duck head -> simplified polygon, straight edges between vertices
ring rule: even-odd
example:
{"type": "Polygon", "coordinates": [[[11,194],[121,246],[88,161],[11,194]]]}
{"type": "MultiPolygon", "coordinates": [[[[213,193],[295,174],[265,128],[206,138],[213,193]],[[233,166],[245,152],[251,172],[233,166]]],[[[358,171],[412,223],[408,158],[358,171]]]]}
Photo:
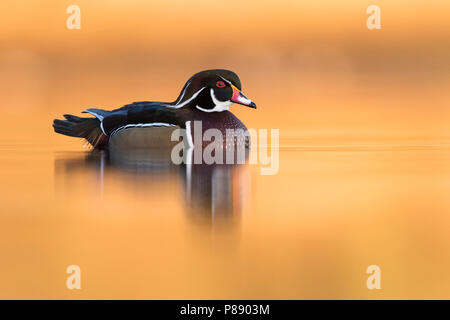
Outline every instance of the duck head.
{"type": "Polygon", "coordinates": [[[197,109],[204,112],[217,112],[228,111],[230,106],[235,103],[243,105],[252,108],[256,108],[256,104],[245,96],[241,91],[241,85],[239,77],[235,73],[231,71],[219,69],[209,70],[200,72],[192,76],[187,82],[183,88],[178,98],[169,106],[176,108],[187,107],[197,109]]]}

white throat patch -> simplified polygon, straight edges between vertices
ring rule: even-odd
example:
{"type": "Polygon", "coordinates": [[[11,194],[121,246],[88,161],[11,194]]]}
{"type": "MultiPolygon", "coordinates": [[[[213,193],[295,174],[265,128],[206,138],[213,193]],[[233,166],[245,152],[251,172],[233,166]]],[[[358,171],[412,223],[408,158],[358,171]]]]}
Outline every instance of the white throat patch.
{"type": "Polygon", "coordinates": [[[213,109],[207,109],[200,107],[197,104],[196,108],[204,112],[219,112],[228,111],[230,106],[234,103],[230,101],[220,101],[216,98],[214,94],[214,91],[211,87],[210,92],[210,94],[213,102],[215,106],[213,109]]]}

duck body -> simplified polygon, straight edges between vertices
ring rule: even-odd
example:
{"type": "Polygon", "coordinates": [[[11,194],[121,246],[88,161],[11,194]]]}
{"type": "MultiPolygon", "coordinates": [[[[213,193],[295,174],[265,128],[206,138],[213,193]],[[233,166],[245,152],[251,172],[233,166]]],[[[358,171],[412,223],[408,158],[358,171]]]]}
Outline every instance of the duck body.
{"type": "MultiPolygon", "coordinates": [[[[127,112],[116,115],[112,112],[110,117],[107,116],[103,121],[103,125],[108,137],[108,141],[107,145],[122,149],[129,148],[143,149],[148,148],[159,148],[172,147],[179,142],[172,139],[173,130],[182,129],[189,130],[194,145],[200,144],[203,146],[209,145],[210,141],[203,138],[209,130],[218,130],[225,141],[229,130],[235,133],[248,131],[247,127],[230,111],[216,112],[208,114],[192,109],[187,109],[180,112],[175,112],[174,116],[172,111],[164,109],[158,110],[153,104],[150,111],[145,109],[138,113],[134,108],[127,112]],[[145,122],[145,119],[158,119],[158,122],[145,122]],[[202,137],[201,141],[197,141],[199,137],[202,137]]],[[[248,138],[245,140],[237,139],[238,147],[242,142],[248,147],[250,142],[248,138]]]]}
{"type": "MultiPolygon", "coordinates": [[[[232,104],[236,103],[256,108],[256,105],[242,94],[240,81],[236,74],[227,70],[216,69],[200,72],[190,78],[175,101],[170,103],[145,101],[132,103],[110,111],[94,108],[87,109],[82,112],[92,114],[96,118],[84,118],[72,115],[64,115],[66,120],[55,119],[53,124],[55,132],[69,136],[85,138],[94,148],[103,149],[112,146],[145,147],[145,145],[154,147],[174,145],[170,138],[173,131],[178,128],[185,129],[189,140],[197,145],[199,139],[210,129],[214,129],[222,134],[225,145],[228,130],[241,130],[247,133],[247,127],[228,109],[232,104]]],[[[248,147],[249,141],[240,139],[237,143],[245,143],[248,147]]],[[[202,145],[207,141],[202,141],[202,145]]]]}

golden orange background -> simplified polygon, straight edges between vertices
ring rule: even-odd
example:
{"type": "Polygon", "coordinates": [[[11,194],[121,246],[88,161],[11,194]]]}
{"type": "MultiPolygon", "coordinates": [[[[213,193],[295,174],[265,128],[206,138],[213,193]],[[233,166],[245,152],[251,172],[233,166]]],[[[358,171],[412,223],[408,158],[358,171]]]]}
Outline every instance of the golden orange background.
{"type": "Polygon", "coordinates": [[[0,298],[289,298],[450,298],[450,237],[450,151],[450,3],[446,1],[285,1],[181,1],[110,1],[26,1],[1,2],[0,7],[0,117],[0,189],[2,201],[0,219],[0,298]],[[241,211],[223,226],[214,226],[209,220],[200,222],[186,215],[183,201],[173,195],[180,187],[174,179],[139,181],[118,170],[108,170],[100,197],[97,172],[70,165],[85,156],[81,141],[54,134],[50,122],[65,113],[77,114],[88,107],[116,108],[136,100],[172,101],[192,74],[208,68],[230,68],[240,76],[245,94],[259,105],[257,111],[235,106],[231,110],[250,128],[280,128],[280,172],[274,176],[260,176],[258,165],[249,168],[241,195],[243,201],[241,211]],[[67,291],[65,267],[70,264],[80,264],[83,274],[83,290],[67,291]],[[365,287],[367,265],[378,264],[383,271],[382,290],[372,292],[365,287]],[[373,3],[381,8],[381,30],[366,29],[366,8],[373,3]],[[81,30],[66,29],[67,8],[71,3],[81,7],[81,30]]]}

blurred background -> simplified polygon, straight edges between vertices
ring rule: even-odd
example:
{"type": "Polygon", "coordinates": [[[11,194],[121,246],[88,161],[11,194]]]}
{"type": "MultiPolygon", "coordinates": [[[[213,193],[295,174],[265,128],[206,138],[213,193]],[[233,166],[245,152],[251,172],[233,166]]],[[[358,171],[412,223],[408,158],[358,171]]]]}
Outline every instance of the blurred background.
{"type": "Polygon", "coordinates": [[[450,240],[448,236],[449,218],[450,156],[450,2],[444,0],[310,1],[294,0],[260,1],[105,0],[43,1],[18,1],[0,3],[0,118],[0,173],[2,197],[0,249],[2,254],[0,298],[408,298],[450,298],[450,240]],[[259,176],[259,167],[250,168],[239,178],[227,171],[218,175],[218,186],[225,176],[232,199],[232,216],[223,228],[215,226],[210,218],[200,223],[185,213],[187,204],[175,195],[186,186],[172,175],[136,182],[136,176],[113,168],[103,170],[101,157],[93,162],[79,140],[53,134],[52,120],[66,113],[77,114],[88,107],[116,108],[136,100],[174,101],[186,80],[198,70],[221,67],[235,71],[241,78],[244,93],[259,105],[256,111],[233,105],[232,110],[249,128],[280,128],[280,173],[270,177],[259,176]],[[65,289],[65,266],[78,263],[89,278],[80,292],[65,289]],[[369,291],[365,286],[366,266],[379,263],[383,273],[382,291],[369,291]],[[381,30],[368,30],[366,8],[373,3],[381,8],[381,30]],[[81,8],[81,30],[66,28],[67,6],[74,4],[81,8]]]}
{"type": "Polygon", "coordinates": [[[10,119],[1,125],[2,139],[21,141],[32,133],[33,138],[65,143],[67,138],[53,136],[49,121],[62,113],[76,113],[89,106],[110,108],[141,100],[171,101],[176,98],[184,83],[192,74],[200,70],[219,67],[234,70],[241,78],[245,94],[262,105],[257,113],[237,107],[235,111],[249,127],[284,128],[282,137],[341,139],[381,136],[388,138],[448,138],[450,20],[448,16],[450,5],[447,1],[379,1],[375,4],[381,8],[381,30],[368,30],[366,8],[373,3],[361,1],[272,1],[244,2],[233,0],[217,3],[206,1],[101,1],[18,1],[1,4],[0,39],[0,93],[3,102],[2,117],[10,119]],[[72,3],[81,8],[81,29],[66,29],[66,9],[72,3]],[[20,130],[14,130],[18,120],[27,122],[20,130]]]}

